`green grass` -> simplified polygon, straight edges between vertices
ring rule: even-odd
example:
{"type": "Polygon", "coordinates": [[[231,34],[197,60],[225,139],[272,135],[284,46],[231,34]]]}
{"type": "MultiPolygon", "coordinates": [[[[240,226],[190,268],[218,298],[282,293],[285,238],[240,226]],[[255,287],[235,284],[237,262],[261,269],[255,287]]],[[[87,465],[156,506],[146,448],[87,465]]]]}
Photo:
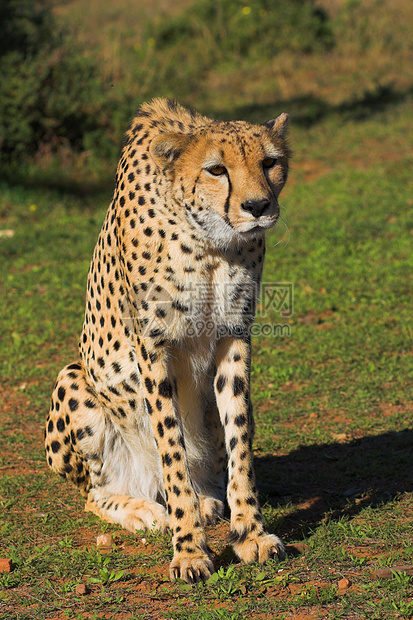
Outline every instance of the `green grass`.
{"type": "Polygon", "coordinates": [[[331,4],[333,19],[340,20],[342,36],[331,56],[285,57],[282,70],[298,68],[283,104],[269,93],[281,72],[264,65],[260,74],[245,65],[228,71],[228,82],[222,90],[218,71],[208,73],[208,86],[193,96],[207,110],[263,122],[279,105],[292,112],[291,141],[294,153],[291,175],[281,201],[290,236],[287,244],[281,227],[269,235],[264,282],[293,283],[294,313],[285,318],[275,311],[257,319],[259,324],[287,324],[292,335],[254,338],[252,385],[256,422],[255,454],[264,516],[269,530],[282,534],[291,551],[284,563],[270,561],[265,567],[239,565],[226,542],[228,523],[209,531],[217,572],[209,583],[192,587],[167,581],[171,541],[155,533],[131,535],[84,512],[79,494],[47,469],[43,452],[43,425],[55,377],[64,364],[76,359],[78,338],[83,322],[86,276],[96,240],[110,199],[116,162],[104,163],[89,184],[70,187],[70,172],[38,167],[28,183],[1,181],[0,230],[14,230],[13,237],[0,237],[0,379],[0,557],[14,560],[14,572],[0,574],[0,620],[107,618],[163,618],[203,620],[290,617],[396,619],[413,617],[413,577],[399,572],[389,579],[374,579],[375,569],[412,564],[413,473],[411,464],[413,371],[411,310],[413,217],[412,136],[413,99],[409,93],[410,68],[402,71],[387,95],[375,82],[380,66],[393,73],[384,51],[393,45],[393,60],[401,66],[410,45],[402,36],[362,40],[363,15],[374,4],[377,33],[403,32],[403,10],[398,19],[385,3],[353,3],[358,37],[349,37],[350,6],[338,0],[331,4]],[[96,536],[104,530],[113,534],[116,544],[109,555],[96,550],[96,536]],[[237,102],[228,94],[242,76],[248,81],[237,102]],[[351,589],[339,595],[337,582],[348,577],[351,589]],[[75,590],[79,583],[89,584],[90,594],[78,597],[75,590]],[[323,71],[314,78],[315,68],[324,66],[323,71]]]}
{"type": "MultiPolygon", "coordinates": [[[[264,281],[294,283],[294,314],[287,320],[292,336],[254,339],[252,383],[257,423],[255,449],[265,517],[270,531],[280,532],[287,542],[306,542],[305,554],[262,568],[237,566],[221,535],[215,547],[220,568],[212,583],[192,588],[167,583],[168,539],[147,536],[151,553],[122,532],[109,562],[94,549],[95,535],[102,530],[118,530],[83,514],[80,496],[46,469],[42,449],[42,427],[54,378],[62,365],[76,358],[76,341],[82,325],[85,281],[91,255],[110,196],[109,191],[84,198],[49,190],[2,186],[1,228],[15,230],[14,237],[0,239],[4,268],[0,276],[2,325],[0,356],[2,367],[1,405],[1,556],[12,558],[17,568],[1,578],[3,618],[97,617],[98,612],[107,618],[121,610],[125,617],[146,617],[145,606],[151,601],[154,617],[179,618],[284,617],[292,610],[318,610],[332,618],[409,618],[412,611],[411,577],[399,575],[385,581],[370,578],[375,567],[410,564],[413,550],[412,517],[411,429],[413,364],[410,347],[412,328],[410,305],[412,219],[411,135],[408,131],[413,105],[409,100],[367,120],[351,123],[336,116],[308,131],[294,128],[292,138],[296,154],[290,185],[283,198],[291,227],[289,244],[277,243],[283,233],[275,231],[269,239],[264,281]],[[379,146],[357,167],[353,162],[373,137],[379,146]],[[345,595],[337,595],[337,582],[346,575],[353,585],[345,595]],[[90,584],[91,595],[76,598],[75,586],[82,581],[90,584]],[[312,160],[311,180],[305,180],[307,156],[312,160]],[[164,570],[153,572],[159,563],[164,570]]],[[[260,322],[279,322],[284,319],[274,312],[260,322]]]]}

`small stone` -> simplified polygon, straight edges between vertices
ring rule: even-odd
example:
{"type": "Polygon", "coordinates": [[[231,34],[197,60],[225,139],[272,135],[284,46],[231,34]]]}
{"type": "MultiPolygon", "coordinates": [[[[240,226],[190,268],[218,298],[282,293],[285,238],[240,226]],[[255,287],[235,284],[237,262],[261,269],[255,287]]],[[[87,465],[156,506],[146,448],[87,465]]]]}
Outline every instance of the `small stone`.
{"type": "Polygon", "coordinates": [[[11,559],[0,559],[0,572],[8,572],[8,573],[12,572],[13,568],[13,564],[11,559]]]}
{"type": "Polygon", "coordinates": [[[98,546],[103,550],[103,549],[107,550],[111,550],[114,543],[113,537],[109,534],[102,534],[97,537],[96,541],[98,546]]]}
{"type": "Polygon", "coordinates": [[[291,594],[293,595],[297,595],[301,593],[303,589],[303,584],[297,583],[292,583],[288,585],[288,588],[291,594]]]}
{"type": "Polygon", "coordinates": [[[76,596],[84,596],[89,594],[90,592],[90,590],[86,584],[81,583],[76,586],[75,591],[76,596]]]}
{"type": "Polygon", "coordinates": [[[348,437],[346,433],[337,433],[339,434],[334,434],[332,435],[335,440],[339,442],[345,441],[349,438],[348,437]]]}
{"type": "Polygon", "coordinates": [[[386,567],[385,568],[377,569],[372,573],[372,577],[379,579],[384,578],[388,579],[393,577],[395,572],[398,573],[405,573],[408,575],[413,575],[413,565],[396,565],[390,568],[386,567]]]}
{"type": "Polygon", "coordinates": [[[338,594],[341,595],[345,594],[350,587],[351,583],[349,579],[347,578],[341,578],[343,579],[339,580],[337,585],[338,587],[338,594]]]}
{"type": "Polygon", "coordinates": [[[381,569],[378,569],[371,575],[375,578],[388,578],[392,577],[392,572],[390,568],[385,568],[381,569]]]}

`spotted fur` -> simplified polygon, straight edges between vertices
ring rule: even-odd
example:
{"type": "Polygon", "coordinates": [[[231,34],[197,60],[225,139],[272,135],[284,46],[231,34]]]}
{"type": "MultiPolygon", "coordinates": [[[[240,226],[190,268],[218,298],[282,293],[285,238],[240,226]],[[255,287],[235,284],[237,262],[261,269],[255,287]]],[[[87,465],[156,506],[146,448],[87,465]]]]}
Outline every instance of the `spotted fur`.
{"type": "Polygon", "coordinates": [[[73,482],[87,499],[86,509],[131,531],[144,528],[172,529],[174,553],[169,574],[190,581],[206,580],[213,570],[203,525],[214,522],[223,512],[227,476],[227,499],[231,512],[231,540],[238,557],[247,562],[285,555],[281,539],[265,532],[254,477],[252,448],[253,418],[250,397],[251,347],[249,329],[254,319],[265,249],[265,232],[275,224],[279,213],[278,196],[286,181],[289,154],[285,139],[287,114],[260,126],[242,122],[217,122],[185,109],[174,102],[158,99],[140,107],[128,131],[116,175],[116,188],[94,252],[88,277],[85,319],[79,347],[81,360],[64,368],[58,376],[46,425],[47,461],[53,470],[73,482]]]}

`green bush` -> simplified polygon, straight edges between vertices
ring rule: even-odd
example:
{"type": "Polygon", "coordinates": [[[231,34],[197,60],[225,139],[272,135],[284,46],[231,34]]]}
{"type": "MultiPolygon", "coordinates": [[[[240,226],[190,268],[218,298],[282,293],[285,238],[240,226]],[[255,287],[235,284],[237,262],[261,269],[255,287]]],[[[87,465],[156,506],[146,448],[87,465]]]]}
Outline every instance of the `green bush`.
{"type": "Polygon", "coordinates": [[[44,144],[52,151],[69,147],[73,152],[89,151],[101,160],[115,155],[127,123],[140,100],[160,95],[184,98],[203,92],[208,83],[207,77],[211,70],[230,71],[244,62],[258,68],[285,50],[303,53],[309,53],[327,49],[333,44],[333,36],[326,14],[315,6],[314,0],[252,0],[247,4],[238,0],[198,0],[174,17],[158,18],[147,24],[145,34],[147,43],[140,52],[134,51],[124,69],[133,77],[127,87],[111,90],[110,83],[104,84],[94,57],[87,55],[55,19],[48,0],[0,0],[0,160],[19,162],[36,153],[44,144]]]}
{"type": "Polygon", "coordinates": [[[319,52],[329,48],[335,43],[327,14],[315,5],[314,0],[244,0],[197,0],[173,18],[158,17],[147,24],[145,35],[148,46],[142,52],[140,61],[151,69],[147,73],[153,76],[147,91],[170,96],[177,92],[182,96],[201,94],[206,82],[205,77],[212,71],[231,71],[243,65],[258,66],[266,64],[284,51],[303,53],[319,52]]]}
{"type": "Polygon", "coordinates": [[[244,0],[198,0],[179,16],[158,22],[154,21],[148,35],[154,38],[157,49],[170,49],[178,45],[185,46],[191,54],[201,50],[206,57],[210,55],[217,61],[236,60],[245,56],[256,59],[262,56],[266,59],[273,57],[283,50],[305,53],[319,51],[330,47],[333,42],[332,32],[328,24],[327,15],[321,8],[315,6],[313,0],[244,0]]]}
{"type": "Polygon", "coordinates": [[[82,53],[67,33],[56,24],[51,10],[44,0],[37,2],[30,0],[3,0],[0,4],[0,70],[2,78],[0,93],[0,155],[3,160],[18,160],[35,153],[41,144],[49,144],[57,149],[61,143],[80,150],[98,146],[104,151],[111,147],[110,123],[110,102],[107,91],[102,83],[94,61],[82,53]]]}

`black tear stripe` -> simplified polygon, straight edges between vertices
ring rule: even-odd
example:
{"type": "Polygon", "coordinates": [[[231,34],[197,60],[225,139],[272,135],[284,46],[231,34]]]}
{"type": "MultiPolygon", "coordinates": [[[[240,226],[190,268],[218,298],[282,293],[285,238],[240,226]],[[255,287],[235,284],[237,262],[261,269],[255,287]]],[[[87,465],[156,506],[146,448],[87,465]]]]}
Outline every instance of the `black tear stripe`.
{"type": "Polygon", "coordinates": [[[225,203],[224,210],[225,214],[228,214],[229,210],[230,196],[231,198],[232,190],[232,185],[228,174],[228,182],[229,186],[228,195],[225,203]]]}

